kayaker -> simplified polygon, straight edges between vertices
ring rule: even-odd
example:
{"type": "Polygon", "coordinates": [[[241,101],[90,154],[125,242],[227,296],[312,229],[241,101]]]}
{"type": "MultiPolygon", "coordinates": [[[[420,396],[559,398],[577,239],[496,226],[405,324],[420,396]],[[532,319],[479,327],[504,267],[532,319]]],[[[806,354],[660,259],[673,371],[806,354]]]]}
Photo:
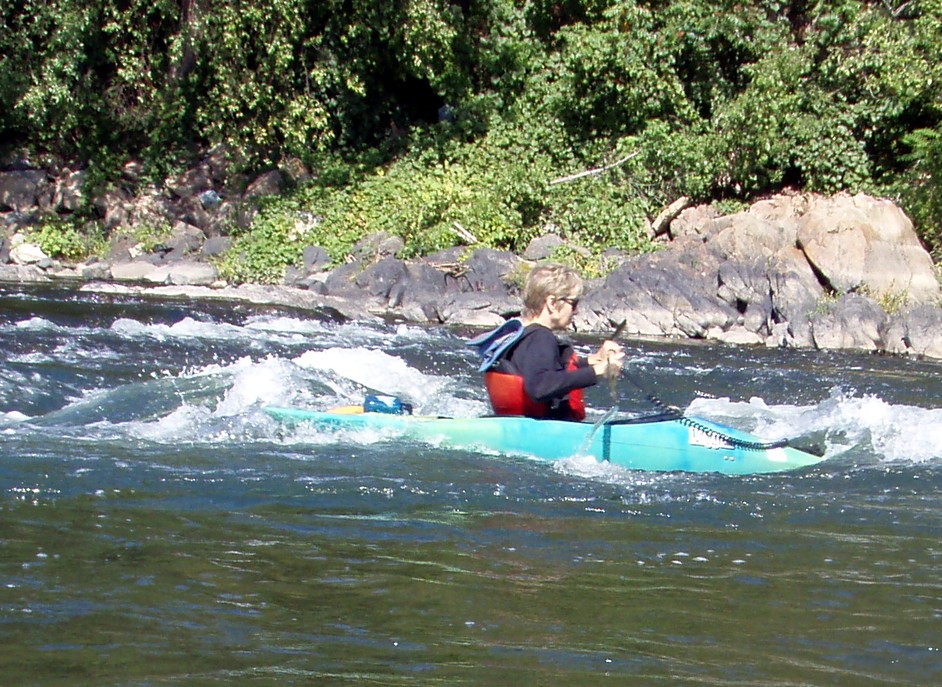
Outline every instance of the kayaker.
{"type": "Polygon", "coordinates": [[[485,360],[481,367],[494,413],[500,415],[523,415],[531,417],[582,421],[586,414],[582,390],[597,383],[599,379],[617,375],[623,366],[624,350],[615,341],[605,341],[597,351],[584,359],[578,357],[571,345],[558,340],[555,333],[569,329],[583,291],[583,280],[574,269],[558,264],[546,264],[534,268],[528,276],[523,294],[524,304],[521,318],[509,321],[496,330],[475,338],[469,345],[477,346],[485,360]]]}

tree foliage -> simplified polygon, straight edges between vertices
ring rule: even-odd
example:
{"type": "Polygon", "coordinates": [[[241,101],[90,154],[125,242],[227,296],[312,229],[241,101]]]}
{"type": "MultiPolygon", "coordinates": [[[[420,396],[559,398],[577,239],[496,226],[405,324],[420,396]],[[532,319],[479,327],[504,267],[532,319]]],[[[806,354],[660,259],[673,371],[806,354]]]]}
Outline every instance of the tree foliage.
{"type": "Polygon", "coordinates": [[[339,259],[364,232],[383,230],[401,235],[413,254],[456,244],[460,225],[484,244],[521,249],[530,238],[550,230],[595,252],[614,246],[630,251],[651,249],[644,221],[682,194],[699,201],[743,202],[787,187],[829,193],[844,190],[889,194],[902,203],[932,251],[942,253],[940,140],[942,128],[942,0],[832,0],[530,0],[393,0],[264,0],[13,0],[0,6],[0,144],[82,163],[104,173],[131,158],[141,159],[156,177],[211,146],[224,142],[251,171],[297,156],[320,172],[313,183],[261,212],[253,249],[244,234],[242,254],[272,244],[264,263],[238,273],[238,278],[272,278],[299,254],[294,243],[320,241],[339,259]],[[293,234],[297,212],[319,218],[306,235],[293,234]],[[606,171],[559,184],[555,180],[619,162],[606,171]]]}

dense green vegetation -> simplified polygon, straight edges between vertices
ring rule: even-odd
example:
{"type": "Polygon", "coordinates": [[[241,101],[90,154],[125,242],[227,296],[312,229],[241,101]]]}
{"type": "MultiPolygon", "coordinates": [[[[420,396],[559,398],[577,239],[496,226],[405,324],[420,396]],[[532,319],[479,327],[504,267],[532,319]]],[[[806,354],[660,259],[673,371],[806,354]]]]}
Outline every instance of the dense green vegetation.
{"type": "Polygon", "coordinates": [[[402,236],[411,255],[474,239],[488,245],[518,249],[548,228],[596,253],[610,246],[637,252],[652,247],[644,223],[682,194],[698,202],[745,202],[787,187],[828,193],[845,190],[891,195],[909,212],[929,249],[942,255],[942,0],[797,1],[631,0],[318,0],[11,0],[0,7],[0,143],[86,165],[96,183],[105,184],[127,159],[140,159],[155,178],[186,164],[201,151],[223,142],[248,171],[264,169],[294,156],[315,170],[315,180],[265,205],[252,229],[239,235],[226,272],[233,279],[276,280],[307,243],[321,243],[339,260],[360,235],[381,229],[402,236]],[[607,171],[559,181],[599,167],[607,171]]]}

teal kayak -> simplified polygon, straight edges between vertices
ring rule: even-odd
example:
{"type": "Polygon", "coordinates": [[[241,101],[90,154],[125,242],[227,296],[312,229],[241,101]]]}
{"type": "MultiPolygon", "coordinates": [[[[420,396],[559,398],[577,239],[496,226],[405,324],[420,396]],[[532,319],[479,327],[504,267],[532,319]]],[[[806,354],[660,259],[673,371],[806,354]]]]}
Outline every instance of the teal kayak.
{"type": "Polygon", "coordinates": [[[593,423],[534,419],[522,417],[499,417],[447,418],[376,412],[336,412],[291,408],[267,407],[263,411],[285,425],[308,424],[323,432],[378,431],[394,439],[405,438],[445,447],[525,456],[551,461],[584,454],[630,470],[671,471],[740,475],[788,471],[816,464],[824,458],[779,442],[763,442],[754,435],[706,419],[679,417],[674,414],[639,419],[608,422],[594,429],[593,423]]]}

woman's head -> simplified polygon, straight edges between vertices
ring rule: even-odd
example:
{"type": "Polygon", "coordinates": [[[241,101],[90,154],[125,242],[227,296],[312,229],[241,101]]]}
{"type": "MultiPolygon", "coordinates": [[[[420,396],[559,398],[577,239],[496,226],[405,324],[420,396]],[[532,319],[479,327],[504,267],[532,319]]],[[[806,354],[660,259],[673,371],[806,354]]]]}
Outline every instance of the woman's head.
{"type": "Polygon", "coordinates": [[[577,303],[583,292],[583,280],[576,271],[569,267],[558,264],[546,264],[535,267],[529,274],[525,285],[523,297],[524,305],[524,316],[532,318],[540,315],[550,296],[554,301],[564,301],[574,310],[577,303]]]}

